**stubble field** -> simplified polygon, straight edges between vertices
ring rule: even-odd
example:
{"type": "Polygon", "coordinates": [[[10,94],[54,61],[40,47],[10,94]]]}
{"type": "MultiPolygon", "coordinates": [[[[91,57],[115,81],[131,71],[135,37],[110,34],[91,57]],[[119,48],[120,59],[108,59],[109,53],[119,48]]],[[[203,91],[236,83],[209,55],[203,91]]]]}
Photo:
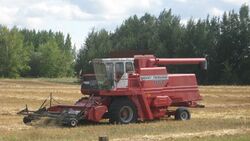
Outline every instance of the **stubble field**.
{"type": "Polygon", "coordinates": [[[154,121],[149,121],[135,124],[123,125],[111,125],[104,121],[99,124],[95,124],[81,125],[75,128],[64,127],[45,120],[33,123],[32,125],[25,125],[21,122],[23,117],[16,114],[19,110],[24,108],[26,103],[32,109],[38,108],[43,101],[51,93],[53,94],[54,98],[62,103],[72,104],[82,96],[79,90],[80,86],[66,80],[40,79],[20,79],[16,80],[6,79],[0,79],[0,141],[32,141],[36,140],[41,141],[85,141],[98,140],[98,136],[105,135],[109,136],[109,139],[113,141],[130,141],[134,140],[141,141],[151,141],[180,140],[211,141],[215,140],[224,141],[232,140],[233,141],[250,141],[250,86],[200,86],[199,88],[200,92],[204,99],[201,103],[206,105],[206,108],[190,109],[193,117],[188,121],[176,121],[172,118],[168,118],[154,121]]]}

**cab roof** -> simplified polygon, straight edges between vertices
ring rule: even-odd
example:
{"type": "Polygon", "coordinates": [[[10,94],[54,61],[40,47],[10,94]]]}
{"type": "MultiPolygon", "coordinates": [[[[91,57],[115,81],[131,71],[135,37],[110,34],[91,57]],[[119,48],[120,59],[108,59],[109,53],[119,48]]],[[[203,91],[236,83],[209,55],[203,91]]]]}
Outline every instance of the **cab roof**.
{"type": "Polygon", "coordinates": [[[101,63],[116,62],[133,62],[134,60],[134,58],[95,58],[97,59],[93,59],[92,61],[97,63],[97,62],[101,63]]]}

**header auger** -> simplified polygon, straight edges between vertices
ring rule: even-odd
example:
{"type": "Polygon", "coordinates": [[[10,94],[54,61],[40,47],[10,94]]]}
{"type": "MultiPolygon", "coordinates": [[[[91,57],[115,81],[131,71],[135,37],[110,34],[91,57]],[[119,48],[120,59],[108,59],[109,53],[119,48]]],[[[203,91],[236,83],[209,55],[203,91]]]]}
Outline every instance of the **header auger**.
{"type": "Polygon", "coordinates": [[[203,107],[196,102],[201,100],[202,98],[199,93],[195,74],[172,74],[168,73],[167,68],[161,65],[192,64],[201,65],[205,70],[207,66],[206,58],[157,58],[152,55],[135,55],[134,58],[113,58],[93,59],[92,61],[94,68],[94,74],[89,74],[83,75],[83,81],[81,87],[82,94],[89,95],[80,99],[73,105],[58,105],[46,107],[42,106],[36,111],[29,111],[27,108],[18,114],[25,114],[24,121],[25,123],[44,117],[54,118],[61,121],[63,123],[74,127],[82,120],[98,122],[102,119],[108,119],[112,123],[118,123],[125,124],[139,121],[158,119],[167,116],[175,116],[175,120],[188,120],[191,116],[187,107],[203,107]],[[169,107],[181,107],[174,110],[169,110],[169,107]]]}

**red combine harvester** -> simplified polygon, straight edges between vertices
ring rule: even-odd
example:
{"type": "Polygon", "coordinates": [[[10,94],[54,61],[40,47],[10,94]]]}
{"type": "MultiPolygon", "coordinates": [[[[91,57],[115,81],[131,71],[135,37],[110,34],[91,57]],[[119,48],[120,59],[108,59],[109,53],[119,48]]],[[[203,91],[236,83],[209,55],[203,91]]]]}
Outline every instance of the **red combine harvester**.
{"type": "Polygon", "coordinates": [[[92,61],[95,74],[84,75],[81,90],[82,94],[87,95],[79,100],[73,105],[59,105],[51,106],[51,98],[50,101],[50,105],[47,109],[45,105],[46,99],[37,111],[29,111],[27,107],[18,113],[26,116],[23,118],[24,123],[28,123],[34,120],[40,119],[42,117],[47,117],[54,118],[65,124],[69,125],[73,127],[77,125],[79,121],[84,120],[89,121],[98,122],[102,119],[108,119],[112,123],[118,123],[125,124],[139,121],[158,119],[167,116],[175,116],[175,120],[187,120],[191,117],[190,113],[186,107],[201,107],[204,105],[200,105],[196,102],[202,99],[199,93],[195,74],[169,74],[166,67],[159,67],[158,65],[192,64],[200,64],[205,70],[207,66],[206,58],[157,58],[152,55],[135,55],[134,58],[113,58],[95,59],[92,61]],[[169,110],[170,105],[172,107],[181,107],[174,110],[169,110]]]}

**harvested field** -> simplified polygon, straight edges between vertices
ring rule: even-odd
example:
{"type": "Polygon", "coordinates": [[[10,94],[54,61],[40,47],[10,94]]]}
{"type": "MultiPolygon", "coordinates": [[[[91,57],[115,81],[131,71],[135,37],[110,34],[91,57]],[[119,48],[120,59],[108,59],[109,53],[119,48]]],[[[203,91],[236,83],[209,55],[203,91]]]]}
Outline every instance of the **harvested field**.
{"type": "Polygon", "coordinates": [[[79,90],[80,85],[68,82],[63,83],[59,80],[39,79],[20,79],[16,80],[4,79],[0,79],[0,141],[31,141],[35,140],[42,141],[49,141],[53,140],[58,141],[89,141],[91,140],[96,141],[100,135],[108,135],[111,141],[129,141],[133,140],[142,141],[147,140],[145,141],[186,140],[205,141],[219,140],[223,141],[230,140],[250,140],[250,86],[201,86],[199,89],[204,99],[201,103],[206,105],[206,108],[196,109],[190,109],[192,114],[192,119],[188,121],[176,121],[172,118],[143,122],[135,124],[123,125],[109,125],[106,120],[99,124],[95,124],[81,125],[75,128],[63,127],[54,123],[53,121],[45,120],[33,123],[32,125],[25,125],[21,122],[23,117],[15,114],[24,107],[27,103],[31,109],[35,109],[40,106],[44,99],[48,97],[51,92],[55,99],[63,103],[72,104],[82,96],[79,90]]]}

